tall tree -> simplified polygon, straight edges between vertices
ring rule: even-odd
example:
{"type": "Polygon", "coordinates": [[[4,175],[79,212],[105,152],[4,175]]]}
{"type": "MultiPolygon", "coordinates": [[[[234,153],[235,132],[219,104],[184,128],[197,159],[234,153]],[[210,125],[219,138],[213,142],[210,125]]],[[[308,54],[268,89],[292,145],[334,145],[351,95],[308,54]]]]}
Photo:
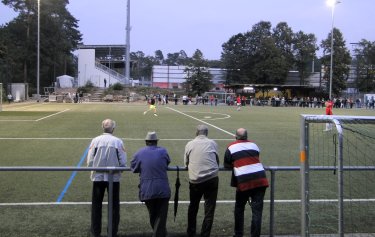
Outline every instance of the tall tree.
{"type": "Polygon", "coordinates": [[[159,60],[156,60],[156,58],[148,56],[146,57],[144,53],[142,51],[138,51],[136,52],[132,52],[131,51],[130,56],[132,63],[131,72],[131,76],[132,78],[142,80],[151,78],[152,69],[153,65],[158,65],[159,60]]]}
{"type": "MultiPolygon", "coordinates": [[[[46,0],[40,2],[40,86],[51,86],[57,76],[63,74],[75,75],[74,57],[72,53],[77,47],[81,40],[81,35],[78,30],[77,20],[67,11],[66,6],[69,2],[68,0],[46,0]]],[[[6,57],[11,58],[8,62],[14,61],[12,66],[15,77],[11,80],[14,82],[26,82],[36,86],[37,28],[37,1],[31,0],[2,0],[2,3],[11,7],[20,14],[14,20],[0,29],[3,32],[7,32],[7,37],[4,41],[8,49],[6,57]]]]}
{"type": "MultiPolygon", "coordinates": [[[[346,89],[346,81],[349,75],[349,66],[351,62],[351,58],[349,50],[346,48],[346,44],[344,39],[340,30],[334,27],[333,32],[333,62],[332,91],[332,96],[339,96],[342,90],[346,89]]],[[[321,41],[321,46],[323,50],[323,55],[321,59],[322,60],[322,64],[326,66],[324,78],[326,81],[327,91],[329,91],[330,71],[330,62],[332,50],[331,47],[331,31],[327,38],[321,41]]]]}
{"type": "Polygon", "coordinates": [[[288,25],[286,22],[279,22],[273,30],[273,34],[272,36],[275,41],[275,44],[277,48],[281,50],[281,53],[288,66],[288,68],[292,68],[294,61],[293,53],[292,50],[293,50],[294,34],[292,30],[288,25]]]}
{"type": "Polygon", "coordinates": [[[311,74],[307,72],[308,64],[309,63],[313,61],[316,56],[316,50],[318,50],[318,47],[316,43],[317,40],[314,34],[306,34],[302,31],[298,31],[300,32],[295,33],[293,39],[293,47],[292,49],[294,56],[295,65],[299,73],[300,79],[300,85],[304,85],[305,83],[305,79],[311,74]]]}
{"type": "Polygon", "coordinates": [[[163,65],[164,63],[164,56],[162,51],[160,50],[156,50],[155,53],[155,57],[157,64],[155,65],[163,65]]]}
{"type": "Polygon", "coordinates": [[[208,91],[212,88],[211,75],[208,71],[208,64],[206,58],[205,60],[203,54],[198,48],[194,53],[192,57],[191,62],[186,68],[185,71],[187,73],[186,84],[185,82],[185,87],[189,95],[196,95],[196,94],[200,95],[208,91]]]}
{"type": "Polygon", "coordinates": [[[222,60],[227,70],[229,76],[233,75],[236,76],[228,79],[229,82],[242,83],[281,84],[285,82],[289,70],[290,63],[286,58],[287,54],[282,51],[287,47],[280,47],[286,45],[287,40],[282,40],[281,32],[286,31],[287,28],[285,24],[280,24],[276,31],[275,36],[271,33],[271,22],[261,21],[253,26],[251,31],[231,37],[229,41],[223,44],[222,60]],[[276,35],[281,37],[275,39],[276,35]]]}
{"type": "Polygon", "coordinates": [[[227,42],[222,45],[221,61],[222,61],[225,68],[226,68],[227,72],[226,84],[239,83],[244,83],[249,79],[242,75],[240,69],[246,68],[248,63],[248,56],[244,48],[246,43],[246,38],[244,34],[240,33],[239,34],[232,36],[227,42]]]}
{"type": "Polygon", "coordinates": [[[373,42],[363,39],[358,43],[358,44],[354,51],[355,53],[355,59],[357,66],[357,79],[356,83],[358,88],[361,92],[370,92],[375,90],[375,41],[373,42]]]}

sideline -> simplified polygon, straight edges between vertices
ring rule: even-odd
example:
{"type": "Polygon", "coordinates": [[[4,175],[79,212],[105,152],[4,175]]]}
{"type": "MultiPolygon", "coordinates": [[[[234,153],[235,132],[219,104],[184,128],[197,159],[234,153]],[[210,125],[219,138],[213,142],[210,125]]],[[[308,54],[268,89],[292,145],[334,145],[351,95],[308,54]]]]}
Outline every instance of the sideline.
{"type": "MultiPolygon", "coordinates": [[[[56,203],[60,203],[62,200],[64,196],[71,184],[77,173],[77,171],[73,171],[71,175],[64,188],[57,199],[56,203]]],[[[87,147],[79,162],[76,167],[80,167],[85,159],[87,155],[89,148],[90,147],[87,147]]]]}
{"type": "Polygon", "coordinates": [[[187,114],[178,110],[174,109],[170,107],[168,107],[166,108],[176,112],[193,119],[210,126],[219,130],[234,137],[236,135],[232,133],[218,127],[214,125],[202,120],[187,114]]]}

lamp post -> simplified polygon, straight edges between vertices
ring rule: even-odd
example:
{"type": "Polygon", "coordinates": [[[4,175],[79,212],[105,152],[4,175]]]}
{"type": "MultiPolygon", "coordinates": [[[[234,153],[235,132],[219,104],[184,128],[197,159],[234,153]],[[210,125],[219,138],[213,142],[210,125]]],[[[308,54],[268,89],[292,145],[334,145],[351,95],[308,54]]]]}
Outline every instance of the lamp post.
{"type": "Polygon", "coordinates": [[[334,51],[333,44],[333,40],[334,22],[334,12],[336,4],[340,3],[340,1],[336,0],[327,0],[327,5],[331,7],[332,17],[331,24],[332,22],[331,31],[331,48],[330,65],[330,73],[329,90],[329,99],[332,100],[332,87],[333,69],[333,55],[334,51]]]}
{"type": "Polygon", "coordinates": [[[37,93],[38,101],[40,96],[39,86],[40,88],[39,82],[40,84],[40,0],[38,0],[37,3],[37,12],[38,10],[37,17],[37,93]]]}

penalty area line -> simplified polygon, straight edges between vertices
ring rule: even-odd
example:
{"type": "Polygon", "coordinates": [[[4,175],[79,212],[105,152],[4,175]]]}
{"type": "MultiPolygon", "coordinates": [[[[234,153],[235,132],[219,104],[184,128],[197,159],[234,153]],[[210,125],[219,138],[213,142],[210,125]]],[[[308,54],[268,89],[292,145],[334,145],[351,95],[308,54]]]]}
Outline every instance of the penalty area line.
{"type": "Polygon", "coordinates": [[[219,130],[234,137],[236,135],[232,133],[225,130],[214,125],[202,120],[187,114],[178,110],[168,107],[167,108],[169,109],[176,112],[193,119],[210,126],[219,130]]]}
{"type": "Polygon", "coordinates": [[[39,119],[35,120],[37,122],[45,119],[59,114],[62,113],[63,113],[70,110],[71,109],[66,109],[64,110],[59,112],[46,116],[39,119]]]}

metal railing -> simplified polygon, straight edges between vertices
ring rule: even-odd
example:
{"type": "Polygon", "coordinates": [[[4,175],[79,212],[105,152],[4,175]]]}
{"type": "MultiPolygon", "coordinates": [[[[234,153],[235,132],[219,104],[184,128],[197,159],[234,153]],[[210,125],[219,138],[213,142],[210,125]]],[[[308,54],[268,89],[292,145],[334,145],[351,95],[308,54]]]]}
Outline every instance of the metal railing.
{"type": "MultiPolygon", "coordinates": [[[[51,171],[94,171],[107,172],[109,173],[108,202],[108,236],[112,237],[112,224],[113,194],[113,172],[118,171],[131,171],[130,167],[102,167],[98,168],[88,167],[70,167],[30,166],[19,166],[17,167],[0,167],[0,172],[32,171],[36,172],[51,171]]],[[[275,176],[277,171],[300,171],[300,166],[264,166],[265,170],[270,172],[270,187],[270,205],[269,236],[274,236],[274,228],[275,220],[274,216],[275,208],[275,176]]],[[[375,166],[359,166],[355,167],[344,167],[344,170],[355,170],[359,171],[368,170],[375,170],[375,166]]],[[[323,171],[332,170],[336,170],[338,167],[310,167],[311,170],[318,170],[323,171]]],[[[187,171],[187,167],[169,166],[167,171],[187,171]]],[[[231,169],[227,169],[223,167],[220,167],[219,171],[231,171],[231,169]]]]}
{"type": "Polygon", "coordinates": [[[329,123],[335,125],[338,137],[338,141],[336,145],[337,153],[337,166],[331,167],[325,167],[324,169],[328,169],[336,170],[338,174],[337,176],[338,208],[338,229],[337,233],[339,237],[344,237],[344,171],[350,170],[357,171],[363,170],[370,171],[375,171],[375,166],[360,166],[362,167],[352,166],[348,167],[344,166],[344,141],[343,143],[344,137],[342,124],[346,123],[361,122],[368,124],[375,124],[375,116],[354,116],[320,115],[310,115],[302,114],[300,118],[300,148],[301,178],[301,236],[306,237],[310,236],[310,223],[309,216],[310,210],[309,206],[310,200],[310,179],[309,175],[311,170],[315,170],[309,164],[310,160],[309,147],[309,131],[310,133],[309,127],[310,123],[329,123]]]}

